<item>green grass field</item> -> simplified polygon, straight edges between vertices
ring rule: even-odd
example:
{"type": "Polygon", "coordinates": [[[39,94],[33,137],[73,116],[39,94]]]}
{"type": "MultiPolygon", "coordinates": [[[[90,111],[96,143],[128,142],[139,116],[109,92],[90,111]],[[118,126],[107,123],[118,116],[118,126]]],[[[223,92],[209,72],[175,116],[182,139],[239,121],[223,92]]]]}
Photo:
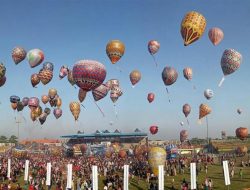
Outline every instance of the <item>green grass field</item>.
{"type": "MultiPolygon", "coordinates": [[[[245,188],[250,188],[250,167],[247,167],[243,168],[243,179],[241,180],[239,176],[239,171],[240,167],[235,167],[235,175],[233,179],[231,179],[231,185],[230,185],[229,189],[234,190],[241,190],[245,188]]],[[[208,166],[208,177],[212,179],[214,188],[212,189],[223,190],[227,190],[228,188],[224,184],[224,177],[222,172],[222,166],[218,165],[208,166]]],[[[190,174],[187,168],[184,175],[170,176],[165,176],[165,188],[163,189],[167,190],[170,189],[172,185],[171,184],[173,177],[175,181],[174,185],[176,189],[180,189],[181,183],[184,177],[189,183],[190,179],[190,174]]],[[[138,184],[137,179],[137,177],[133,180],[128,181],[130,182],[129,189],[132,190],[146,190],[148,189],[148,185],[145,180],[140,180],[138,184]]],[[[206,177],[205,175],[205,171],[201,171],[199,174],[198,179],[199,189],[201,189],[200,187],[201,183],[203,183],[206,177]]],[[[104,178],[100,175],[99,182],[99,189],[102,190],[104,186],[103,182],[102,182],[104,178]]],[[[24,176],[20,177],[19,181],[22,186],[24,185],[23,177],[24,176]]],[[[55,189],[54,185],[51,189],[55,189]]]]}

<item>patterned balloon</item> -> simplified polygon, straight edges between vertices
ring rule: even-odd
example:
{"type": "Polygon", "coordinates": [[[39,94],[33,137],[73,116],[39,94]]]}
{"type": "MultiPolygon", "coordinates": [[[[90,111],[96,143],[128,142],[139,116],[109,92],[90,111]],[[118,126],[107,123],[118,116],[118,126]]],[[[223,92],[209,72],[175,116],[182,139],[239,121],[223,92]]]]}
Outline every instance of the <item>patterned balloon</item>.
{"type": "Polygon", "coordinates": [[[36,121],[37,116],[35,112],[36,111],[31,111],[30,113],[30,117],[33,122],[36,121]]]}
{"type": "Polygon", "coordinates": [[[78,96],[78,98],[81,103],[85,100],[87,93],[87,92],[82,89],[79,89],[78,96]]]}
{"type": "Polygon", "coordinates": [[[194,42],[200,38],[203,34],[205,30],[206,26],[206,21],[205,17],[201,14],[197,12],[193,11],[189,12],[188,12],[183,19],[181,25],[181,34],[184,41],[184,45],[186,46],[194,42]]]}
{"type": "Polygon", "coordinates": [[[54,99],[57,94],[57,90],[55,88],[51,88],[50,90],[49,88],[49,93],[48,94],[50,99],[54,99]]]}
{"type": "Polygon", "coordinates": [[[188,133],[187,130],[182,130],[180,133],[180,141],[182,142],[186,141],[188,137],[188,133]]]}
{"type": "Polygon", "coordinates": [[[111,90],[120,86],[119,81],[118,79],[110,79],[106,84],[106,86],[110,87],[111,90]]]}
{"type": "Polygon", "coordinates": [[[221,60],[221,66],[223,73],[225,76],[230,74],[236,71],[240,66],[242,59],[242,55],[240,53],[233,49],[226,49],[223,53],[221,60]]]}
{"type": "Polygon", "coordinates": [[[153,102],[155,97],[155,94],[153,93],[149,93],[147,99],[149,103],[153,102]]]}
{"type": "Polygon", "coordinates": [[[53,72],[54,67],[53,63],[49,62],[45,62],[43,65],[43,70],[49,70],[53,72]]]}
{"type": "Polygon", "coordinates": [[[33,87],[37,87],[35,86],[40,83],[40,79],[38,74],[32,74],[31,77],[31,83],[33,87]]]}
{"type": "Polygon", "coordinates": [[[89,91],[94,89],[100,85],[102,84],[106,77],[106,73],[105,66],[102,64],[96,61],[90,60],[80,60],[74,65],[73,70],[73,76],[75,83],[76,81],[77,86],[84,90],[88,92],[89,91]]]}
{"type": "Polygon", "coordinates": [[[93,90],[92,89],[92,94],[94,98],[95,101],[98,101],[103,98],[108,94],[109,89],[105,84],[101,84],[101,85],[93,90]]]}
{"type": "Polygon", "coordinates": [[[208,35],[210,40],[213,44],[213,45],[217,45],[222,41],[224,37],[224,33],[223,32],[220,28],[214,27],[215,28],[211,28],[209,31],[208,35]]]}
{"type": "Polygon", "coordinates": [[[47,95],[42,95],[41,100],[43,103],[43,104],[47,104],[49,101],[49,96],[47,95]]]}
{"type": "Polygon", "coordinates": [[[69,71],[68,67],[66,66],[62,66],[59,73],[59,78],[61,79],[65,77],[65,75],[66,77],[69,71]]]}
{"type": "Polygon", "coordinates": [[[130,80],[132,84],[133,85],[134,85],[139,82],[141,78],[141,74],[140,71],[137,70],[133,70],[130,74],[130,80]]]}
{"type": "Polygon", "coordinates": [[[79,120],[78,119],[81,109],[80,108],[80,104],[77,102],[71,102],[69,106],[70,108],[70,112],[71,110],[73,117],[74,115],[75,120],[79,120]]]}
{"type": "Polygon", "coordinates": [[[47,84],[52,80],[53,76],[53,71],[49,70],[46,70],[42,69],[41,71],[40,69],[39,76],[39,77],[41,81],[45,86],[47,84]]]}
{"type": "Polygon", "coordinates": [[[57,102],[55,98],[54,99],[50,99],[49,102],[51,107],[56,107],[56,102],[57,102]]]}
{"type": "Polygon", "coordinates": [[[28,97],[24,97],[22,100],[22,102],[23,106],[27,106],[28,104],[29,98],[28,97]]]}
{"type": "Polygon", "coordinates": [[[174,68],[170,67],[165,67],[162,72],[162,79],[165,85],[171,85],[176,82],[177,78],[178,78],[178,74],[176,70],[174,68]]]}
{"type": "Polygon", "coordinates": [[[213,91],[210,89],[206,89],[204,92],[204,96],[207,98],[205,99],[209,99],[207,100],[211,99],[214,95],[213,91]]]}
{"type": "Polygon", "coordinates": [[[36,97],[31,97],[30,99],[29,97],[28,105],[30,109],[37,108],[39,105],[39,99],[36,97]]]}
{"type": "Polygon", "coordinates": [[[62,110],[59,108],[55,108],[57,109],[54,109],[53,113],[56,119],[60,118],[62,114],[62,110]]]}
{"type": "Polygon", "coordinates": [[[27,55],[28,60],[31,68],[33,68],[37,66],[42,63],[42,62],[44,59],[44,53],[39,49],[33,49],[29,51],[27,55]]]}
{"type": "Polygon", "coordinates": [[[110,97],[113,103],[115,103],[118,99],[123,93],[121,89],[119,87],[115,87],[117,88],[112,89],[110,95],[110,97]]]}
{"type": "Polygon", "coordinates": [[[42,114],[42,110],[41,106],[39,106],[37,107],[32,110],[30,110],[34,113],[36,118],[37,118],[42,114]]]}
{"type": "Polygon", "coordinates": [[[5,84],[6,80],[6,76],[5,76],[1,78],[0,79],[0,87],[1,87],[5,84]]]}
{"type": "Polygon", "coordinates": [[[183,73],[184,77],[188,80],[191,80],[192,79],[193,71],[192,73],[192,68],[188,67],[183,69],[183,73]]]}
{"type": "Polygon", "coordinates": [[[73,72],[70,70],[69,69],[68,76],[68,80],[69,82],[72,86],[76,84],[76,83],[73,77],[73,72]]]}
{"type": "Polygon", "coordinates": [[[158,166],[161,165],[165,165],[166,157],[167,153],[166,152],[163,148],[159,147],[152,147],[149,152],[148,155],[148,161],[153,173],[154,173],[155,176],[158,176],[158,166]]]}
{"type": "Polygon", "coordinates": [[[190,115],[191,110],[191,106],[188,104],[184,104],[183,107],[183,112],[186,118],[187,116],[188,118],[189,113],[190,115]]]}
{"type": "Polygon", "coordinates": [[[199,119],[201,119],[211,113],[212,110],[209,106],[205,104],[201,104],[199,108],[199,119]]]}
{"type": "Polygon", "coordinates": [[[10,97],[10,102],[12,103],[16,103],[20,101],[20,97],[16,96],[17,95],[13,95],[11,96],[10,97]]]}
{"type": "Polygon", "coordinates": [[[0,79],[4,77],[6,72],[6,68],[3,63],[0,63],[0,79]]]}
{"type": "Polygon", "coordinates": [[[155,40],[152,40],[148,42],[148,50],[151,55],[153,55],[158,52],[158,51],[160,47],[160,43],[159,42],[155,40]]]}
{"type": "Polygon", "coordinates": [[[113,40],[109,42],[106,47],[106,52],[108,56],[112,63],[113,64],[114,64],[118,61],[120,60],[120,59],[123,55],[125,51],[125,46],[121,41],[117,40],[113,40]]]}
{"type": "Polygon", "coordinates": [[[12,58],[16,65],[22,61],[26,58],[26,54],[27,54],[25,49],[21,47],[15,47],[12,51],[12,58]]]}

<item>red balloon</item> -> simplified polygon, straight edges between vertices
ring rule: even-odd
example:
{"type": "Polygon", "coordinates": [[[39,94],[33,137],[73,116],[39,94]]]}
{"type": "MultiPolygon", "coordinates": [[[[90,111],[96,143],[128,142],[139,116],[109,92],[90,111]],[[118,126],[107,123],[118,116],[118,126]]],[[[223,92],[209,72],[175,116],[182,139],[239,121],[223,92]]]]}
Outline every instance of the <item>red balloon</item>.
{"type": "Polygon", "coordinates": [[[241,140],[245,140],[248,136],[248,128],[240,127],[241,128],[237,128],[235,132],[236,132],[236,136],[241,140]]]}
{"type": "Polygon", "coordinates": [[[153,134],[153,135],[157,133],[158,131],[158,126],[151,126],[150,129],[151,134],[153,134]]]}
{"type": "Polygon", "coordinates": [[[149,102],[150,103],[154,101],[155,95],[154,93],[149,93],[147,98],[149,102]]]}

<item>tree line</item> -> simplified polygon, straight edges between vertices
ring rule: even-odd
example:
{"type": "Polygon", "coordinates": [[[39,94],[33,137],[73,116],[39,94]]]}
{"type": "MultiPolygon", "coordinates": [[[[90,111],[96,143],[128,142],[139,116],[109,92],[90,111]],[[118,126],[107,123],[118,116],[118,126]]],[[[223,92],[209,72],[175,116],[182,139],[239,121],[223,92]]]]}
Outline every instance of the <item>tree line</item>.
{"type": "Polygon", "coordinates": [[[15,135],[11,135],[9,138],[3,135],[1,135],[0,138],[0,143],[17,143],[18,141],[18,139],[15,135]]]}

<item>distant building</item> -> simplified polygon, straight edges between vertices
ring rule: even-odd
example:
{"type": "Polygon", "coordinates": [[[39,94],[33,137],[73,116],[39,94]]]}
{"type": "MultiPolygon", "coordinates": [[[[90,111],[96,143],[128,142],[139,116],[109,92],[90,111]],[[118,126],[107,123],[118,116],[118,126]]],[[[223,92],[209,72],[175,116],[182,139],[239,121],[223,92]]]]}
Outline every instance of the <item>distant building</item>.
{"type": "Polygon", "coordinates": [[[22,141],[19,143],[25,145],[34,143],[46,145],[52,145],[61,146],[61,142],[57,139],[27,139],[22,141]]]}

